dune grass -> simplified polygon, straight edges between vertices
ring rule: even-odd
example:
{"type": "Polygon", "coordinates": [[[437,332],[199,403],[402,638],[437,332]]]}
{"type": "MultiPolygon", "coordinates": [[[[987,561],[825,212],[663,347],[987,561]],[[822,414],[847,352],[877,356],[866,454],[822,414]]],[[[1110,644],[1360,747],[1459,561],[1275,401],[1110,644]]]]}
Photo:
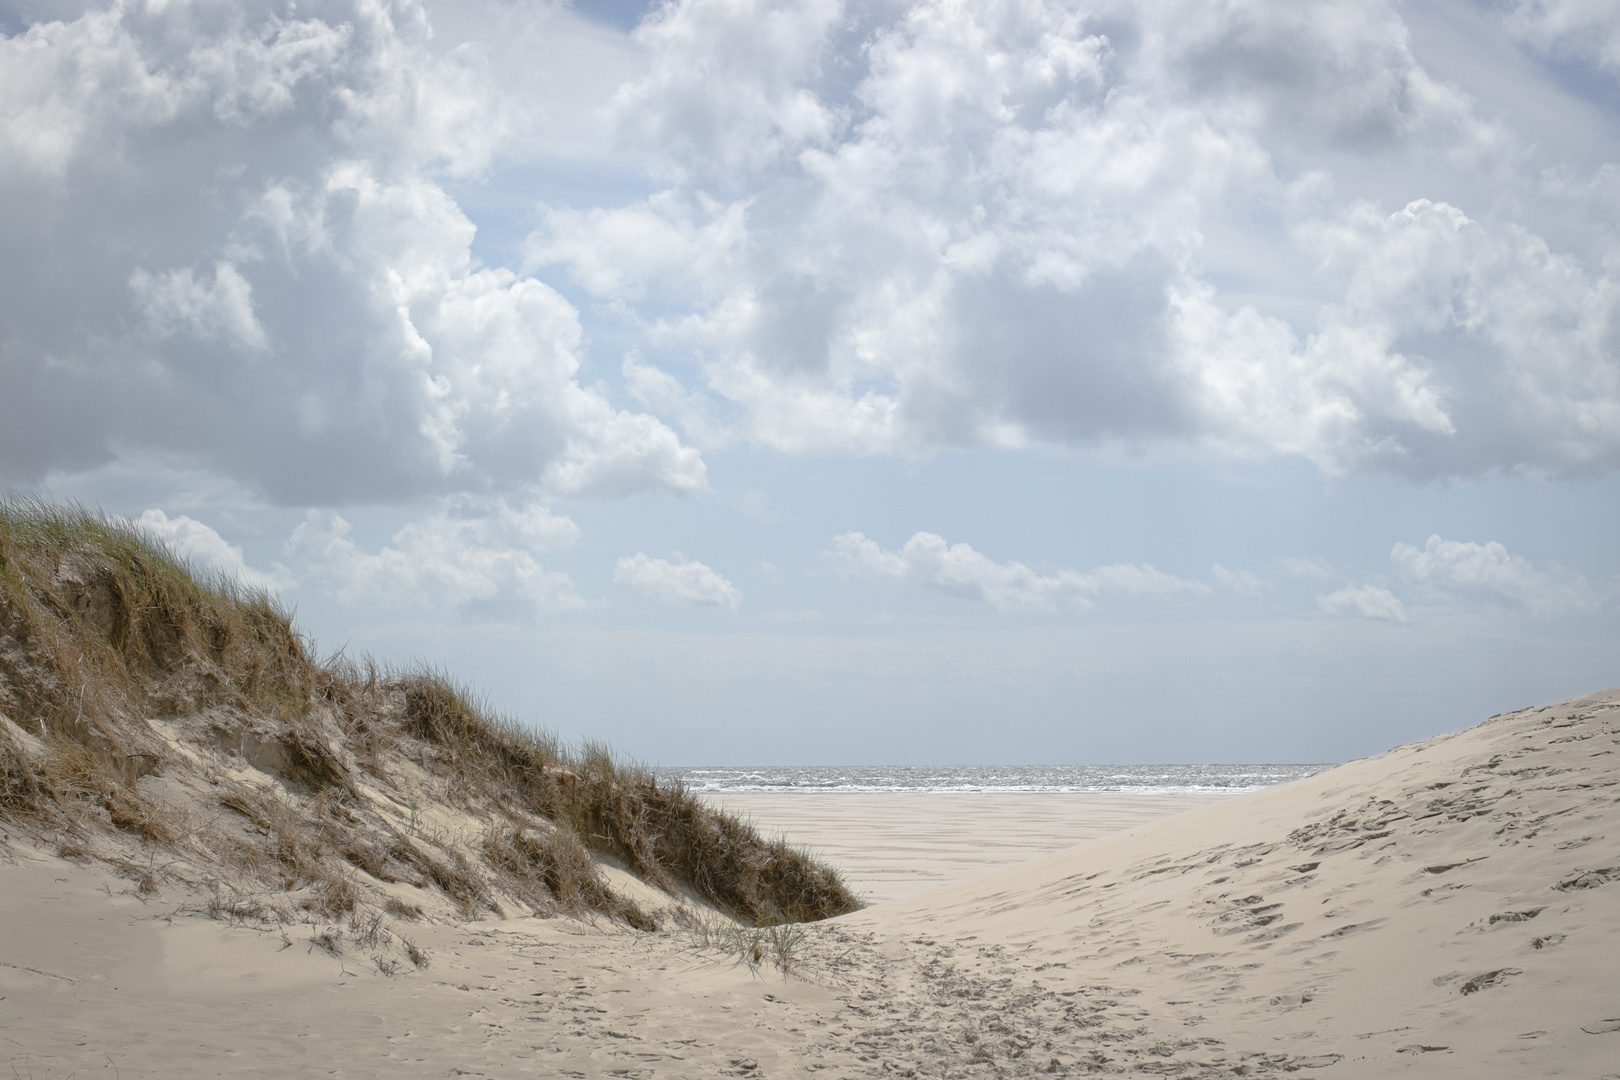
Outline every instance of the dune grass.
{"type": "Polygon", "coordinates": [[[647,882],[673,893],[684,889],[748,925],[765,926],[826,918],[859,906],[835,872],[645,770],[616,760],[604,747],[588,743],[576,749],[498,713],[443,671],[425,665],[396,671],[338,656],[322,660],[275,597],[191,566],[131,523],[79,507],[25,498],[0,501],[0,817],[48,827],[76,852],[96,830],[230,864],[282,890],[302,890],[305,906],[336,918],[361,901],[354,877],[432,886],[471,918],[508,897],[538,912],[598,912],[646,929],[655,919],[609,887],[591,853],[610,857],[647,882]],[[195,821],[147,793],[150,777],[179,776],[225,746],[235,762],[251,758],[280,779],[274,791],[208,777],[217,807],[243,821],[247,838],[202,851],[195,821]],[[455,845],[419,829],[416,809],[402,828],[375,805],[379,789],[402,801],[401,777],[417,770],[441,802],[486,823],[478,843],[455,845]],[[186,722],[195,744],[185,755],[150,720],[186,722]]]}
{"type": "Polygon", "coordinates": [[[805,931],[797,925],[747,926],[706,916],[683,913],[678,921],[691,947],[700,951],[717,951],[734,957],[756,974],[768,963],[785,977],[797,974],[802,950],[806,940],[805,931]]]}

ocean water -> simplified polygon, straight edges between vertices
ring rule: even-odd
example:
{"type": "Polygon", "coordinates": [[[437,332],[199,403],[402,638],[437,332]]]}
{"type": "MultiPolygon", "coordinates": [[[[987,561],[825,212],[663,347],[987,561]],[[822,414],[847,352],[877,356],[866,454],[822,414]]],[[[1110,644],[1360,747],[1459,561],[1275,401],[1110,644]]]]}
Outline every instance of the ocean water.
{"type": "Polygon", "coordinates": [[[1184,792],[1239,792],[1253,790],[1306,776],[1332,766],[1321,763],[1281,764],[1109,765],[939,766],[711,766],[657,769],[660,776],[680,780],[693,792],[716,794],[741,793],[844,792],[925,793],[1084,793],[1125,792],[1145,794],[1184,792]]]}

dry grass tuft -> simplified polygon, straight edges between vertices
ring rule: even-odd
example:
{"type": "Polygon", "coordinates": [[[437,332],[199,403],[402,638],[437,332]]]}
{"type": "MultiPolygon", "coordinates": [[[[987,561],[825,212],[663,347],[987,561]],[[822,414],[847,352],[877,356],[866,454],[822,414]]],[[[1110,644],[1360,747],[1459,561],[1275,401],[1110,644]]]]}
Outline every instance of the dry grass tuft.
{"type": "Polygon", "coordinates": [[[785,976],[796,974],[800,965],[800,959],[806,940],[805,932],[797,925],[750,927],[710,915],[676,909],[676,921],[693,948],[704,951],[715,950],[733,955],[756,974],[763,965],[770,964],[785,976]]]}
{"type": "Polygon", "coordinates": [[[384,910],[389,914],[414,921],[423,918],[424,910],[420,905],[407,903],[396,897],[390,896],[384,901],[384,910]]]}
{"type": "Polygon", "coordinates": [[[305,901],[304,907],[328,918],[336,918],[354,911],[360,900],[360,893],[352,880],[343,874],[333,874],[316,882],[309,899],[305,901]]]}
{"type": "Polygon", "coordinates": [[[493,829],[484,840],[483,851],[500,873],[503,889],[527,903],[538,913],[547,914],[559,909],[573,913],[595,911],[609,914],[640,930],[657,930],[657,921],[632,901],[609,888],[591,856],[578,839],[557,829],[543,832],[516,827],[493,829]]]}
{"type": "Polygon", "coordinates": [[[259,922],[272,921],[274,914],[255,898],[234,893],[228,895],[216,882],[206,910],[210,917],[220,921],[259,922]]]}
{"type": "MultiPolygon", "coordinates": [[[[233,874],[243,887],[304,891],[306,910],[327,919],[357,915],[367,902],[411,919],[424,910],[381,891],[381,882],[439,893],[466,919],[502,911],[496,897],[505,894],[539,912],[598,912],[645,930],[657,920],[608,886],[592,853],[614,857],[644,880],[670,890],[682,885],[742,922],[769,925],[823,918],[858,906],[835,873],[640,768],[625,766],[596,744],[574,751],[499,714],[443,672],[428,667],[394,672],[341,656],[320,660],[274,597],[194,568],[126,521],[27,498],[0,500],[0,818],[33,827],[64,853],[135,867],[124,851],[163,852],[170,874],[195,885],[233,874]]],[[[155,858],[148,856],[142,887],[156,888],[155,858]]]]}

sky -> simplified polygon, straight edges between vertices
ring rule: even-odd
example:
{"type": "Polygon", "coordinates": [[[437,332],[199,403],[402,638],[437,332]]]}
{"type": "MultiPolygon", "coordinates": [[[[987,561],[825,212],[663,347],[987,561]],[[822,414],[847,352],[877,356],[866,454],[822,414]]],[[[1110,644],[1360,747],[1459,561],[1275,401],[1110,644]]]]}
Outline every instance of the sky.
{"type": "Polygon", "coordinates": [[[322,652],[441,666],[514,718],[660,765],[1339,761],[1620,681],[1620,6],[1606,0],[575,0],[0,0],[0,491],[82,502],[134,521],[198,565],[278,594],[322,652]]]}

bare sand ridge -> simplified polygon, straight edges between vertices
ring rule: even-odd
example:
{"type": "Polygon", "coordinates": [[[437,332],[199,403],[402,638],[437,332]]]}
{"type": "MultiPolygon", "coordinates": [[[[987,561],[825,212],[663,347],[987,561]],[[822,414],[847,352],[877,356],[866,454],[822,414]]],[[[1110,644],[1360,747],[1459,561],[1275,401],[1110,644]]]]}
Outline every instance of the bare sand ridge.
{"type": "MultiPolygon", "coordinates": [[[[942,1002],[955,983],[999,992],[980,1029],[989,1056],[1005,1062],[1021,1041],[1079,1051],[1067,1067],[1198,1075],[1206,1072],[1333,1067],[1334,1076],[1385,1076],[1412,1070],[1424,1076],[1620,1077],[1620,690],[1497,717],[1476,728],[1423,742],[1066,852],[1021,868],[847,917],[843,927],[886,934],[910,964],[890,978],[942,1002]],[[1090,1032],[1093,1045],[1062,1037],[1074,1024],[1090,1032]]],[[[926,1034],[904,1048],[928,1059],[926,1034]]],[[[951,1040],[959,1044],[974,1032],[963,1025],[951,1040]]]]}
{"type": "Polygon", "coordinates": [[[519,1076],[971,1076],[1152,1074],[1199,1077],[1304,1073],[1323,1076],[1620,1077],[1620,690],[1517,713],[1284,785],[1166,818],[1012,869],[804,927],[788,978],[764,962],[759,973],[671,924],[653,934],[565,917],[423,921],[413,933],[431,959],[426,968],[386,977],[359,952],[334,955],[309,940],[311,928],[234,925],[197,895],[139,895],[128,880],[12,842],[0,878],[0,1056],[22,1076],[519,1076]]]}

